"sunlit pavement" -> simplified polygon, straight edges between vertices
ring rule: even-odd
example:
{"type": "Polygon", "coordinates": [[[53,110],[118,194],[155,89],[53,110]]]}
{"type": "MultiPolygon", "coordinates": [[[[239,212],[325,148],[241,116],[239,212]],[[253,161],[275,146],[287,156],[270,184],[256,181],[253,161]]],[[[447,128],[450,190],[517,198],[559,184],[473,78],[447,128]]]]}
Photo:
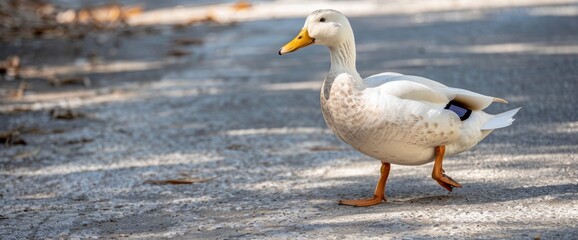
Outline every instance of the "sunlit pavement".
{"type": "MultiPolygon", "coordinates": [[[[184,58],[135,58],[121,49],[120,60],[103,63],[97,69],[99,74],[127,72],[115,78],[140,78],[139,72],[152,71],[158,80],[117,82],[96,81],[97,89],[60,93],[42,92],[0,105],[2,130],[21,127],[21,136],[28,144],[0,148],[0,239],[44,238],[179,238],[188,239],[272,238],[429,239],[433,238],[528,239],[574,239],[578,228],[578,174],[576,166],[578,147],[578,116],[575,105],[578,101],[578,4],[568,1],[521,1],[505,5],[498,0],[479,5],[462,1],[432,1],[431,5],[413,7],[409,1],[389,2],[383,6],[399,7],[399,11],[377,6],[372,0],[355,5],[341,2],[304,6],[302,11],[296,3],[264,1],[263,6],[275,7],[268,14],[283,10],[284,3],[291,6],[276,19],[259,14],[241,13],[223,25],[194,26],[184,32],[203,39],[203,44],[181,47],[192,54],[184,58]],[[431,179],[431,164],[415,167],[393,166],[387,188],[388,203],[368,208],[355,208],[337,205],[338,199],[370,197],[379,175],[379,162],[357,152],[337,139],[325,126],[319,107],[319,88],[329,65],[328,50],[314,46],[289,55],[277,56],[278,49],[299,31],[310,8],[333,7],[348,13],[356,35],[358,68],[362,76],[388,71],[425,76],[446,84],[507,99],[511,104],[492,107],[488,110],[495,113],[516,107],[522,107],[513,126],[496,131],[471,151],[449,158],[444,163],[445,171],[464,186],[450,194],[431,179]],[[85,116],[68,121],[51,118],[48,111],[55,107],[71,108],[85,116]],[[150,184],[160,180],[189,179],[193,184],[150,184]],[[13,113],[17,107],[27,107],[28,111],[13,113]]],[[[161,45],[180,33],[167,27],[161,34],[125,47],[138,51],[156,51],[153,44],[161,45]]],[[[68,71],[66,67],[52,64],[54,68],[28,72],[39,75],[43,71],[68,71]]],[[[206,11],[200,6],[184,7],[186,11],[206,11]]],[[[221,8],[214,8],[214,14],[221,14],[221,8]]]]}

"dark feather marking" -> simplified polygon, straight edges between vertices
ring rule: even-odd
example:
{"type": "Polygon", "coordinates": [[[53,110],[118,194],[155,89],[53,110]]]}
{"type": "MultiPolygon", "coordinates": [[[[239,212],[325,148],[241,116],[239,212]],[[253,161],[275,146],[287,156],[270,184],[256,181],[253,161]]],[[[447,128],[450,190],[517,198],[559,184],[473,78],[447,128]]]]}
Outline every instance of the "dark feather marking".
{"type": "Polygon", "coordinates": [[[472,112],[472,110],[465,107],[461,104],[457,102],[452,100],[446,105],[445,109],[447,109],[457,114],[461,121],[463,121],[469,118],[472,112]]]}

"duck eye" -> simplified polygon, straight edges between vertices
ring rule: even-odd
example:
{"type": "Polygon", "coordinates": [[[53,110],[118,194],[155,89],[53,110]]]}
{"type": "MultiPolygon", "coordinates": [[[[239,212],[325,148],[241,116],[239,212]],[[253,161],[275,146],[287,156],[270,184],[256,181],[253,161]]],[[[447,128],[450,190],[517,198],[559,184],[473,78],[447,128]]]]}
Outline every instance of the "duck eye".
{"type": "Polygon", "coordinates": [[[318,21],[321,22],[325,22],[327,20],[324,18],[322,18],[318,21]]]}

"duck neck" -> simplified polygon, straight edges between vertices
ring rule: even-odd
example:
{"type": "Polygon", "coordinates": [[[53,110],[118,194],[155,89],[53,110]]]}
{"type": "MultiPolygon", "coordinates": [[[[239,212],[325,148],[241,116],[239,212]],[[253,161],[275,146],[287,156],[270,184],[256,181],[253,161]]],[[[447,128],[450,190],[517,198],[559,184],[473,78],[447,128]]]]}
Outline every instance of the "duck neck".
{"type": "Polygon", "coordinates": [[[356,69],[356,56],[355,41],[352,35],[349,39],[344,41],[338,45],[329,47],[330,51],[331,61],[330,75],[331,74],[335,76],[344,73],[352,75],[355,80],[355,84],[358,89],[362,89],[363,87],[362,80],[356,69]]]}
{"type": "Polygon", "coordinates": [[[353,73],[357,74],[355,63],[356,63],[356,57],[355,42],[353,38],[345,41],[336,46],[329,46],[331,58],[331,67],[330,71],[334,73],[353,73]]]}

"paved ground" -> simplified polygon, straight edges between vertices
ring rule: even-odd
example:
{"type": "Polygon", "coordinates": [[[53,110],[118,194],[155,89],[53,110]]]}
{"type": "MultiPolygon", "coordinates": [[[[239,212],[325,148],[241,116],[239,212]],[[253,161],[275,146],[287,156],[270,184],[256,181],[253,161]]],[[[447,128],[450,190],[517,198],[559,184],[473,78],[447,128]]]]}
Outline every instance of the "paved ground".
{"type": "MultiPolygon", "coordinates": [[[[227,26],[203,25],[178,31],[164,28],[162,34],[123,39],[115,63],[128,63],[143,67],[121,72],[89,73],[94,83],[89,89],[71,87],[52,90],[38,82],[30,83],[38,89],[19,101],[6,100],[1,104],[0,130],[19,129],[27,145],[0,146],[0,239],[44,238],[214,238],[339,238],[419,239],[442,238],[574,239],[578,234],[578,110],[578,4],[559,4],[494,9],[428,12],[415,15],[392,15],[360,16],[351,19],[358,45],[358,69],[363,77],[386,70],[430,77],[446,84],[506,98],[511,105],[491,107],[490,112],[498,112],[519,106],[523,107],[512,127],[497,131],[471,151],[447,159],[444,166],[447,172],[465,187],[449,194],[430,178],[432,164],[415,167],[393,166],[387,190],[388,203],[368,208],[356,208],[336,205],[338,199],[370,196],[378,177],[379,163],[354,151],[335,137],[325,126],[319,108],[319,87],[329,64],[328,51],[321,47],[312,47],[293,54],[278,56],[276,51],[302,27],[303,18],[254,21],[227,26]],[[204,44],[181,47],[193,54],[177,59],[157,56],[172,48],[170,41],[183,36],[203,38],[204,44]],[[51,118],[49,110],[56,107],[69,108],[86,116],[67,121],[51,118]],[[148,181],[191,178],[207,181],[182,185],[155,185],[148,181]],[[35,109],[22,112],[14,108],[35,109]]],[[[60,43],[51,41],[23,41],[24,46],[13,43],[5,51],[32,52],[33,47],[50,55],[60,43]]],[[[36,64],[58,66],[65,63],[36,60],[36,64]]]]}

